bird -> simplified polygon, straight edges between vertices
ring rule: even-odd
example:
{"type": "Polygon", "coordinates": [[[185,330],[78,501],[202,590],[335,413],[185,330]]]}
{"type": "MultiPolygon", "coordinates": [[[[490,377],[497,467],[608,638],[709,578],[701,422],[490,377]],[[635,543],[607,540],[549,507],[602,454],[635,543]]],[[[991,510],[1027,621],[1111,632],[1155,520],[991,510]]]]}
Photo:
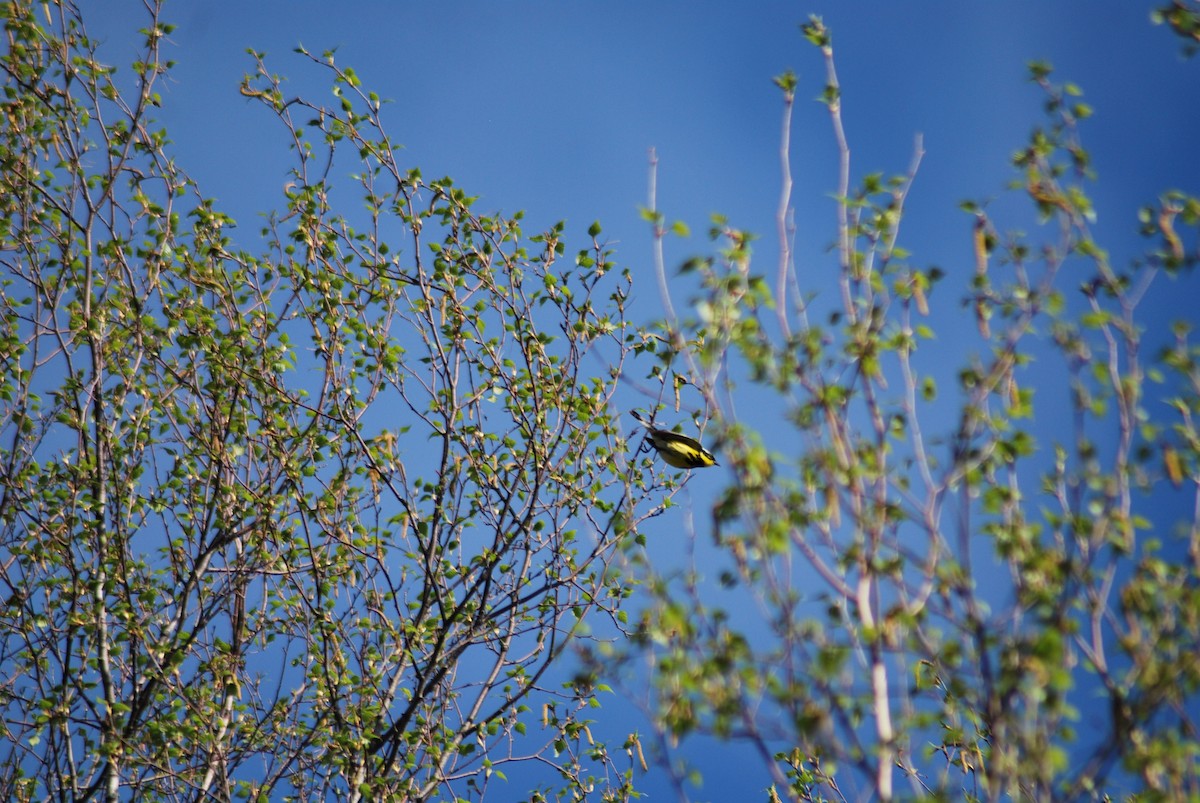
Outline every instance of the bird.
{"type": "Polygon", "coordinates": [[[713,454],[703,447],[698,440],[679,433],[655,428],[638,411],[632,411],[632,415],[649,431],[647,436],[649,443],[658,453],[666,463],[676,468],[685,469],[703,468],[719,465],[713,454]]]}

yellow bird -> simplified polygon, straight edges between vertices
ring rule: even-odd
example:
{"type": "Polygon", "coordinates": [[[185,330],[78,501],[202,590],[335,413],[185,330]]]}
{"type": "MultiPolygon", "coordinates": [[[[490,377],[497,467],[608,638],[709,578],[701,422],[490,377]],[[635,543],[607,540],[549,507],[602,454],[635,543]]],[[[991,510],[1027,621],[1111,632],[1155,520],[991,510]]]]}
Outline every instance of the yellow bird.
{"type": "Polygon", "coordinates": [[[719,465],[712,453],[705,449],[698,440],[678,433],[655,428],[636,411],[631,414],[648,429],[647,437],[650,445],[655,449],[665,462],[674,467],[682,469],[692,469],[719,465]]]}

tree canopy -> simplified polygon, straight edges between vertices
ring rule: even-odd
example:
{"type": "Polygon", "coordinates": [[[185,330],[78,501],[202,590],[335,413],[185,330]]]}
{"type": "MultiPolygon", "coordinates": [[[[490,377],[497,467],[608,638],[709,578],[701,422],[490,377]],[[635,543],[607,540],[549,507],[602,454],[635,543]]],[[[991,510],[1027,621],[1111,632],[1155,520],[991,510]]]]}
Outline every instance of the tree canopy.
{"type": "MultiPolygon", "coordinates": [[[[707,769],[687,763],[686,744],[700,735],[750,747],[763,799],[1103,797],[1111,788],[1160,799],[1200,798],[1200,519],[1167,517],[1163,495],[1200,495],[1200,370],[1190,324],[1147,317],[1141,303],[1154,283],[1195,279],[1200,199],[1168,187],[1138,215],[1146,252],[1126,265],[1110,258],[1095,220],[1083,90],[1036,62],[1028,73],[1043,95],[1046,116],[1012,157],[1011,208],[984,198],[963,203],[963,232],[974,245],[966,281],[919,261],[901,233],[924,157],[921,139],[896,175],[856,173],[842,115],[855,90],[838,82],[831,31],[815,16],[801,30],[827,67],[822,98],[839,155],[829,295],[797,268],[789,153],[796,75],[774,78],[784,104],[776,261],[758,263],[754,233],[714,215],[708,248],[669,269],[664,243],[689,229],[648,201],[654,268],[634,280],[597,222],[581,232],[561,223],[526,233],[523,215],[485,212],[457,183],[400,163],[379,96],[332,54],[299,50],[295,61],[322,73],[332,101],[291,93],[264,54],[254,53],[241,92],[287,140],[291,163],[279,206],[250,234],[173,158],[168,132],[154,119],[172,66],[162,50],[173,29],[158,2],[147,3],[140,50],[121,70],[103,60],[81,9],[70,3],[6,2],[0,222],[0,583],[0,791],[10,800],[164,799],[635,800],[651,772],[669,777],[684,800],[707,769]],[[710,504],[681,495],[691,476],[653,459],[642,428],[624,417],[631,400],[656,418],[691,416],[728,478],[710,504]],[[930,308],[956,304],[978,332],[966,356],[938,341],[930,308]],[[682,547],[668,564],[646,550],[647,533],[666,520],[682,547]],[[661,320],[635,320],[628,303],[635,289],[660,293],[661,320]],[[645,708],[645,729],[605,717],[623,710],[613,689],[645,708]]],[[[1175,1],[1157,17],[1192,46],[1197,8],[1175,1]]]]}

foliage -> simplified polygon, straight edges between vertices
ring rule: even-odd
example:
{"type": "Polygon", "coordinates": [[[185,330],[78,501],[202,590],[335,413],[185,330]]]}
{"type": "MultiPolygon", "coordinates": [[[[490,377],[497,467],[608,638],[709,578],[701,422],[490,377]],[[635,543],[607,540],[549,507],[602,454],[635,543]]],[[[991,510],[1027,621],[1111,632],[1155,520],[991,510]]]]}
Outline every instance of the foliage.
{"type": "Polygon", "coordinates": [[[259,254],[233,240],[234,222],[172,161],[166,132],[151,118],[170,65],[160,50],[172,29],[152,2],[131,75],[104,62],[74,3],[5,3],[0,255],[4,265],[0,349],[0,557],[6,602],[0,612],[0,704],[3,710],[0,795],[7,799],[476,799],[515,762],[554,767],[551,792],[565,798],[627,799],[633,775],[589,735],[586,713],[603,687],[562,683],[549,669],[593,614],[617,615],[628,588],[612,565],[644,517],[660,509],[664,491],[627,460],[610,401],[625,360],[645,345],[623,317],[629,283],[592,226],[589,246],[567,257],[563,225],[526,237],[518,216],[484,216],[450,179],[426,182],[416,169],[402,169],[379,118],[381,102],[330,56],[303,55],[331,80],[333,106],[285,96],[259,55],[241,91],[262,104],[288,135],[295,161],[281,211],[266,219],[259,254]],[[354,184],[337,185],[353,163],[354,184]]]}
{"type": "MultiPolygon", "coordinates": [[[[0,142],[0,322],[0,723],[0,791],[6,799],[512,799],[631,800],[643,750],[637,734],[611,746],[593,736],[590,716],[617,664],[652,679],[649,701],[664,764],[687,790],[675,747],[695,734],[748,743],[761,758],[767,800],[896,796],[1078,798],[1137,783],[1147,799],[1200,797],[1200,522],[1172,517],[1183,494],[1200,499],[1200,370],[1188,326],[1147,319],[1141,304],[1156,282],[1192,277],[1200,200],[1173,189],[1143,206],[1144,258],[1117,268],[1093,232],[1089,158],[1077,129],[1091,113],[1077,86],[1054,83],[1048,65],[1031,65],[1047,116],[1015,158],[1011,195],[1027,200],[1035,234],[1019,233],[992,204],[966,202],[963,235],[974,247],[963,305],[977,332],[976,355],[948,374],[949,353],[935,338],[951,273],[915,264],[900,235],[922,148],[904,175],[852,177],[830,31],[816,18],[803,29],[826,63],[825,103],[838,149],[835,297],[820,297],[796,268],[790,213],[789,127],[798,76],[784,72],[783,187],[776,225],[780,259],[772,277],[753,272],[753,235],[714,218],[714,253],[684,263],[699,293],[677,317],[661,252],[668,225],[650,200],[665,318],[659,335],[637,330],[625,317],[631,282],[592,226],[588,245],[568,256],[563,224],[528,237],[520,215],[481,214],[464,190],[401,165],[374,93],[329,54],[299,56],[332,89],[332,104],[288,94],[260,53],[241,88],[287,135],[294,163],[282,202],[253,240],[172,161],[167,133],[153,120],[170,29],[153,1],[130,72],[107,64],[74,4],[11,2],[2,6],[8,42],[0,142]],[[638,549],[643,521],[665,509],[679,485],[630,460],[613,411],[617,380],[639,356],[655,357],[649,376],[678,395],[689,381],[714,413],[721,461],[734,478],[709,511],[716,572],[653,566],[638,549]],[[747,391],[783,400],[779,421],[739,418],[736,403],[747,391]],[[573,642],[594,662],[570,678],[555,665],[573,642]],[[591,637],[597,622],[630,638],[609,645],[591,637]],[[1057,385],[1033,360],[1056,365],[1057,385]]],[[[1195,38],[1192,6],[1178,1],[1158,13],[1182,38],[1195,38]]]]}
{"type": "Polygon", "coordinates": [[[1200,5],[1194,0],[1172,0],[1171,4],[1155,9],[1151,16],[1156,25],[1166,23],[1171,29],[1174,34],[1184,41],[1183,52],[1189,57],[1193,56],[1200,47],[1200,5]]]}
{"type": "Polygon", "coordinates": [[[1074,84],[1053,84],[1049,65],[1031,64],[1031,77],[1045,96],[1046,118],[1015,157],[1012,192],[1027,198],[1039,223],[1032,236],[1006,228],[983,203],[966,203],[975,258],[963,304],[978,330],[977,353],[957,370],[957,388],[943,387],[952,350],[935,342],[933,291],[949,284],[942,269],[916,266],[900,242],[906,202],[921,162],[919,139],[910,170],[893,178],[869,174],[854,188],[830,33],[815,17],[803,29],[826,61],[825,103],[841,156],[836,201],[837,299],[811,295],[792,252],[787,154],[794,76],[775,80],[785,96],[784,191],[777,222],[781,258],[774,281],[751,271],[750,235],[716,220],[717,253],[685,263],[702,281],[694,318],[667,322],[686,346],[678,355],[714,410],[722,461],[734,476],[710,510],[715,552],[700,566],[674,571],[640,568],[653,595],[628,644],[616,649],[636,677],[652,673],[651,708],[662,737],[665,765],[685,780],[674,746],[695,733],[745,743],[762,759],[767,800],[913,796],[1028,799],[1083,798],[1137,783],[1147,799],[1196,799],[1200,774],[1200,519],[1164,517],[1163,499],[1200,498],[1200,370],[1187,325],[1145,319],[1139,305],[1153,283],[1195,271],[1200,199],[1173,190],[1147,205],[1140,216],[1148,252],[1126,268],[1114,266],[1093,232],[1089,161],[1078,127],[1091,113],[1074,84]],[[784,408],[777,423],[760,402],[748,418],[737,415],[739,398],[776,395],[784,408]],[[1069,398],[1062,429],[1046,429],[1069,398]],[[1036,373],[1033,357],[1057,367],[1036,373]]]}

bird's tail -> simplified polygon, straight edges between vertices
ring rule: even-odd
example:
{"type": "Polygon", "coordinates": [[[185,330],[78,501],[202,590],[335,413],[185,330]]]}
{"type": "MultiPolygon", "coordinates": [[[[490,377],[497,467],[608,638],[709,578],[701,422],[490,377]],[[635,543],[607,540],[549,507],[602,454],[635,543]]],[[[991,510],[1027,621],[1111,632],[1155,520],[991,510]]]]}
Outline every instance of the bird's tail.
{"type": "Polygon", "coordinates": [[[646,419],[638,410],[631,410],[630,413],[636,420],[644,426],[648,428],[653,428],[651,422],[646,419]]]}

